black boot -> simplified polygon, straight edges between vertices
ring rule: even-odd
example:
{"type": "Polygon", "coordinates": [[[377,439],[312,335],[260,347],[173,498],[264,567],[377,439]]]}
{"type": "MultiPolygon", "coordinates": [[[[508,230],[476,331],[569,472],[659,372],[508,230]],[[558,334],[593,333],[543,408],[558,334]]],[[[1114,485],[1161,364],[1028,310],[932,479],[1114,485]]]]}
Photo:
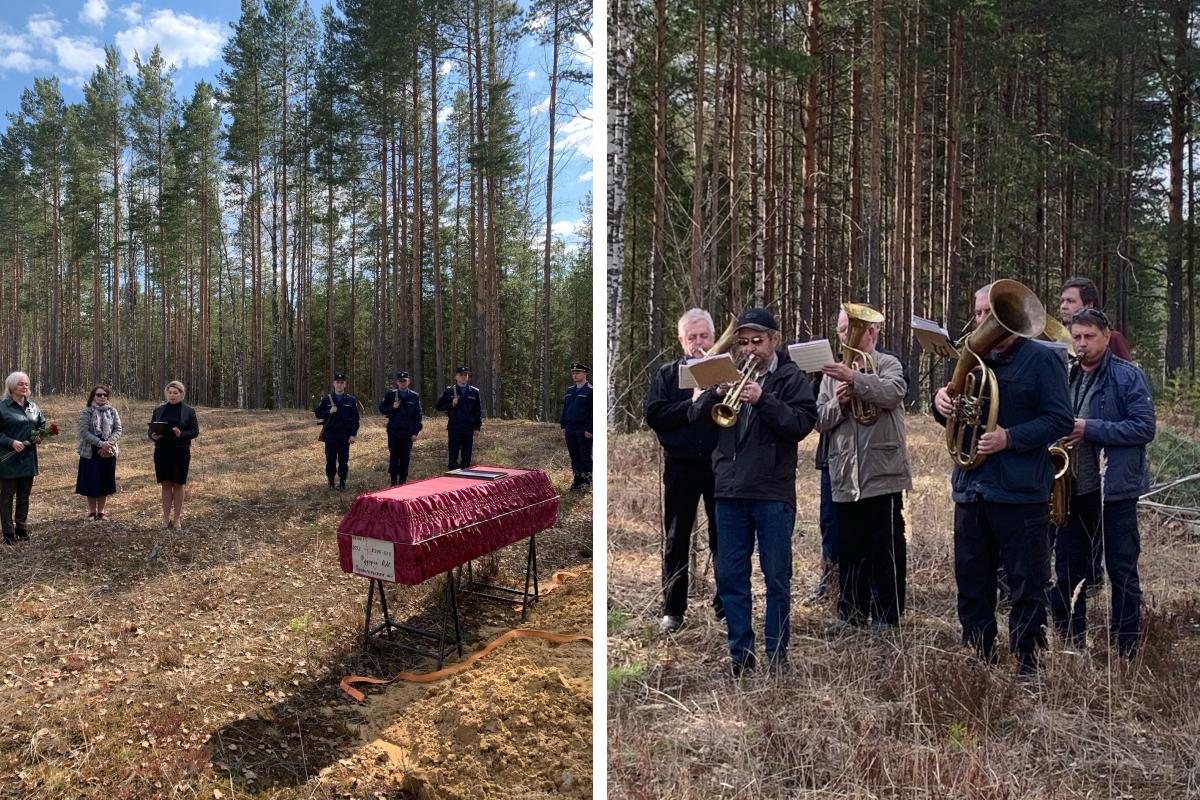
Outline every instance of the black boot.
{"type": "Polygon", "coordinates": [[[29,541],[30,538],[29,533],[27,528],[21,527],[16,528],[16,539],[19,541],[29,541]]]}
{"type": "Polygon", "coordinates": [[[335,490],[335,485],[334,480],[332,477],[328,479],[328,490],[335,490]]]}
{"type": "Polygon", "coordinates": [[[579,492],[582,488],[582,474],[576,471],[573,475],[573,481],[569,488],[569,491],[574,492],[579,492]]]}
{"type": "Polygon", "coordinates": [[[346,483],[344,479],[339,482],[338,489],[340,491],[344,491],[346,488],[346,483]]]}
{"type": "Polygon", "coordinates": [[[586,473],[582,473],[583,480],[582,481],[582,488],[590,488],[592,484],[592,473],[588,472],[586,473]]]}
{"type": "Polygon", "coordinates": [[[390,474],[390,485],[394,487],[395,486],[400,485],[399,475],[394,473],[390,474]]]}

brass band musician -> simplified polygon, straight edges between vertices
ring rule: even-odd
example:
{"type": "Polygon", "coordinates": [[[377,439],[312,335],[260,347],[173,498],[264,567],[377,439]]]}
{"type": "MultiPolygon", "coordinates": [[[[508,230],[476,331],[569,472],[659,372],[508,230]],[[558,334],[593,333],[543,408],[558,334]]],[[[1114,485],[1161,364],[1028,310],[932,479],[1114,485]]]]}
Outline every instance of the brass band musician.
{"type": "MultiPolygon", "coordinates": [[[[899,359],[876,349],[881,323],[859,309],[873,310],[847,303],[843,313],[850,312],[850,330],[843,344],[849,355],[843,362],[824,366],[817,402],[818,410],[817,429],[828,436],[828,466],[838,530],[837,550],[839,595],[837,611],[839,623],[858,626],[871,622],[888,627],[897,626],[904,606],[906,561],[902,492],[912,487],[906,444],[906,431],[902,403],[908,388],[899,359]],[[874,420],[863,421],[856,412],[854,400],[874,406],[874,420]]],[[[839,336],[843,328],[839,318],[839,336]]]]}

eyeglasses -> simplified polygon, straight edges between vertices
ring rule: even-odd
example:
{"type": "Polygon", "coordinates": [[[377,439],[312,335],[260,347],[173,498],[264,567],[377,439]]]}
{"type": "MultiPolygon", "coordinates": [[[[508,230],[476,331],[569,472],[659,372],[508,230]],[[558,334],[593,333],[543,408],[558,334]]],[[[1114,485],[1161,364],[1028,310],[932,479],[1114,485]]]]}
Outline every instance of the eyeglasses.
{"type": "Polygon", "coordinates": [[[96,392],[93,397],[107,397],[109,396],[107,392],[96,392]]]}
{"type": "Polygon", "coordinates": [[[768,337],[762,336],[756,336],[749,338],[740,338],[736,341],[738,345],[744,347],[750,345],[759,345],[766,341],[768,337]]]}
{"type": "Polygon", "coordinates": [[[1110,326],[1109,320],[1105,313],[1099,309],[1092,307],[1085,307],[1076,312],[1072,317],[1072,322],[1084,319],[1093,319],[1101,322],[1105,328],[1110,326]]]}

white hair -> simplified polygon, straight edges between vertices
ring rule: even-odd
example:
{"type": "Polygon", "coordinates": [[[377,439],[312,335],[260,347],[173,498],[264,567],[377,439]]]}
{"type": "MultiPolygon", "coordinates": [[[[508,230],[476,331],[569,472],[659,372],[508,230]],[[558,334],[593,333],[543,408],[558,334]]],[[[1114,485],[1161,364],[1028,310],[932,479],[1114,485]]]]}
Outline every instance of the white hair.
{"type": "Polygon", "coordinates": [[[715,334],[715,328],[712,317],[706,310],[699,308],[691,308],[684,312],[677,322],[677,335],[681,338],[684,334],[685,328],[695,322],[704,322],[708,327],[711,332],[715,334]]]}
{"type": "Polygon", "coordinates": [[[26,381],[30,381],[28,374],[19,371],[15,371],[8,375],[5,381],[5,390],[7,395],[11,397],[13,391],[16,387],[20,378],[24,377],[26,381]]]}

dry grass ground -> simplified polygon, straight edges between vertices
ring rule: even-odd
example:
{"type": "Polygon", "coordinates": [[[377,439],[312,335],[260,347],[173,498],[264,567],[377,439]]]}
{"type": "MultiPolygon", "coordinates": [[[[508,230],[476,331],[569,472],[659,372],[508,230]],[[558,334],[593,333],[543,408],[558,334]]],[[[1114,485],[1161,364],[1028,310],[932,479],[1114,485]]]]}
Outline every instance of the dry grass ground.
{"type": "MultiPolygon", "coordinates": [[[[352,448],[349,492],[325,490],[324,460],[311,413],[201,409],[183,532],[160,531],[159,493],[144,428],[151,404],[118,404],[128,432],[117,471],[121,492],[109,502],[110,522],[87,522],[83,499],[73,495],[76,462],[74,434],[79,398],[44,398],[43,409],[66,433],[44,448],[32,502],[32,542],[0,552],[0,798],[440,798],[497,797],[591,797],[591,651],[586,643],[551,647],[537,640],[518,640],[456,677],[418,689],[406,684],[368,691],[365,705],[352,704],[336,687],[346,673],[381,675],[432,668],[426,661],[361,653],[361,625],[366,582],[338,568],[335,528],[355,495],[386,485],[386,437],[380,416],[366,413],[360,442],[352,448]]],[[[569,466],[558,426],[489,420],[476,444],[477,461],[545,469],[563,495],[558,526],[538,536],[540,575],[571,568],[580,574],[532,609],[525,625],[570,633],[591,632],[591,497],[568,494],[569,466]]],[[[461,603],[471,649],[521,621],[510,607],[468,599],[461,603]]],[[[413,479],[444,470],[445,424],[431,419],[413,451],[413,479]]],[[[391,600],[397,618],[429,615],[441,582],[396,588],[391,600]]],[[[497,558],[502,578],[523,572],[525,548],[514,545],[497,558]]]]}
{"type": "MultiPolygon", "coordinates": [[[[693,582],[687,625],[674,637],[658,635],[660,560],[660,449],[650,433],[609,439],[609,783],[611,795],[627,798],[998,798],[1200,798],[1200,538],[1143,514],[1141,570],[1147,632],[1140,657],[1132,664],[1119,663],[1096,628],[1087,654],[1066,653],[1054,636],[1040,682],[1030,687],[1016,682],[1009,657],[995,671],[968,667],[959,639],[952,568],[952,508],[941,428],[916,415],[908,421],[915,489],[906,498],[909,550],[908,611],[898,632],[828,638],[832,603],[807,604],[804,599],[816,583],[819,560],[819,484],[811,463],[816,436],[802,443],[793,585],[791,673],[781,677],[760,674],[736,684],[722,674],[727,659],[724,624],[715,622],[706,603],[713,590],[706,552],[699,554],[702,575],[693,582]]],[[[756,627],[761,639],[763,596],[757,568],[754,576],[756,627]]],[[[1091,622],[1105,626],[1105,602],[1091,602],[1091,622]]]]}

